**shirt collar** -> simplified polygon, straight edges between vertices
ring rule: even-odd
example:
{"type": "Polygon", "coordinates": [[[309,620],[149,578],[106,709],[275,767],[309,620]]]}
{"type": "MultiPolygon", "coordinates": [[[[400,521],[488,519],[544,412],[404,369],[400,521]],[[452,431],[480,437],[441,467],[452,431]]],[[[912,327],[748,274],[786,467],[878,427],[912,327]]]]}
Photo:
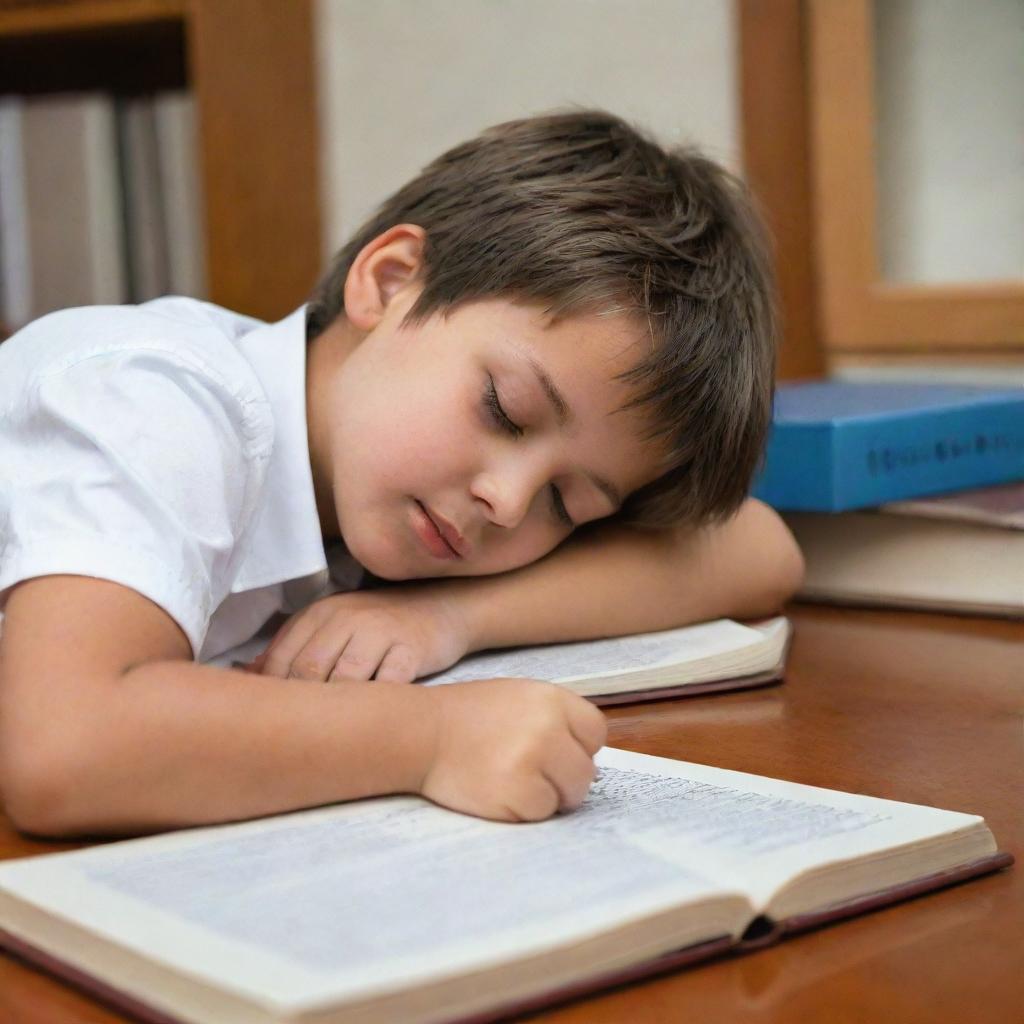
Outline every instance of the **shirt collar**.
{"type": "Polygon", "coordinates": [[[271,406],[275,425],[274,441],[260,505],[253,524],[248,554],[232,587],[234,593],[326,571],[327,563],[315,497],[309,451],[306,409],[306,306],[301,307],[281,321],[256,327],[235,341],[254,369],[271,406]]]}

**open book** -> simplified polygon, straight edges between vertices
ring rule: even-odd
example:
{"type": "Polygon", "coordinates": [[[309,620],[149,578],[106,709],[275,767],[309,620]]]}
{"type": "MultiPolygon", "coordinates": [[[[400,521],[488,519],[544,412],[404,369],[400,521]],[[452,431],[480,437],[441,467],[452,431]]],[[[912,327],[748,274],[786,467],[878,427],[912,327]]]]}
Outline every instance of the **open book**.
{"type": "Polygon", "coordinates": [[[449,812],[416,797],[395,796],[0,864],[0,944],[150,1020],[227,1024],[486,1021],[776,938],[1011,864],[980,817],[833,791],[607,748],[598,753],[599,776],[581,809],[538,824],[497,824],[449,812]]]}
{"type": "Polygon", "coordinates": [[[464,658],[451,669],[422,679],[423,685],[437,685],[484,678],[515,677],[539,678],[565,686],[601,705],[691,695],[763,685],[781,679],[791,630],[788,619],[779,617],[749,627],[730,620],[718,620],[675,629],[597,640],[490,651],[464,658]]]}
{"type": "MultiPolygon", "coordinates": [[[[438,685],[470,680],[505,677],[535,678],[558,683],[602,705],[675,697],[751,687],[780,680],[792,629],[787,618],[779,617],[748,626],[729,620],[718,620],[670,630],[597,640],[503,649],[468,656],[450,669],[419,680],[424,685],[438,685]]],[[[241,667],[262,652],[269,641],[265,635],[209,661],[213,665],[241,667]]]]}

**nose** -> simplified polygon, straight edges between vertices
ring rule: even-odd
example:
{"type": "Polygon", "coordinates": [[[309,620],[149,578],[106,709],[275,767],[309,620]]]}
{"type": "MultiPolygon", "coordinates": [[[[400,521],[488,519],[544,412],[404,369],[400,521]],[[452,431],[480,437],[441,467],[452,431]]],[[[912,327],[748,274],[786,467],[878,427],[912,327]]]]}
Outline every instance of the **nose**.
{"type": "Polygon", "coordinates": [[[538,467],[519,466],[515,467],[506,464],[502,467],[477,474],[471,485],[472,496],[484,506],[484,513],[491,522],[508,529],[517,527],[526,516],[542,483],[542,474],[538,467]]]}

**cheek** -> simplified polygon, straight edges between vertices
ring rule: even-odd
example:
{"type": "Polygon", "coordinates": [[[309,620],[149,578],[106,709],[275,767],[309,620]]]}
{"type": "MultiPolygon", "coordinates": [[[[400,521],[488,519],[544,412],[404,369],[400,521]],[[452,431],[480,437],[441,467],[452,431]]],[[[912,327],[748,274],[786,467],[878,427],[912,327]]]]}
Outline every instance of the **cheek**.
{"type": "Polygon", "coordinates": [[[425,381],[409,392],[394,391],[375,409],[374,424],[379,457],[410,462],[421,460],[429,464],[450,461],[449,457],[477,447],[479,427],[461,394],[437,386],[424,392],[425,381]]]}
{"type": "Polygon", "coordinates": [[[341,455],[351,470],[367,481],[374,481],[377,486],[412,493],[422,489],[436,474],[444,462],[444,453],[451,448],[448,440],[431,430],[418,427],[423,418],[413,410],[397,404],[377,407],[354,423],[349,422],[349,429],[342,440],[341,455]]]}

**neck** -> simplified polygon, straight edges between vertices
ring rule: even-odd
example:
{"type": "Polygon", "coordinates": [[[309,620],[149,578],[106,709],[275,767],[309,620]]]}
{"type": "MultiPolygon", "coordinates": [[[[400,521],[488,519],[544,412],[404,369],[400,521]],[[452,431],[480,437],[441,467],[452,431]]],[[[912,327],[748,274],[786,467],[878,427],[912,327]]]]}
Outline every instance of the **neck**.
{"type": "Polygon", "coordinates": [[[341,537],[334,497],[333,461],[331,443],[330,404],[333,382],[339,369],[362,337],[362,333],[352,327],[343,314],[307,345],[306,390],[307,434],[315,498],[324,543],[341,537]]]}

